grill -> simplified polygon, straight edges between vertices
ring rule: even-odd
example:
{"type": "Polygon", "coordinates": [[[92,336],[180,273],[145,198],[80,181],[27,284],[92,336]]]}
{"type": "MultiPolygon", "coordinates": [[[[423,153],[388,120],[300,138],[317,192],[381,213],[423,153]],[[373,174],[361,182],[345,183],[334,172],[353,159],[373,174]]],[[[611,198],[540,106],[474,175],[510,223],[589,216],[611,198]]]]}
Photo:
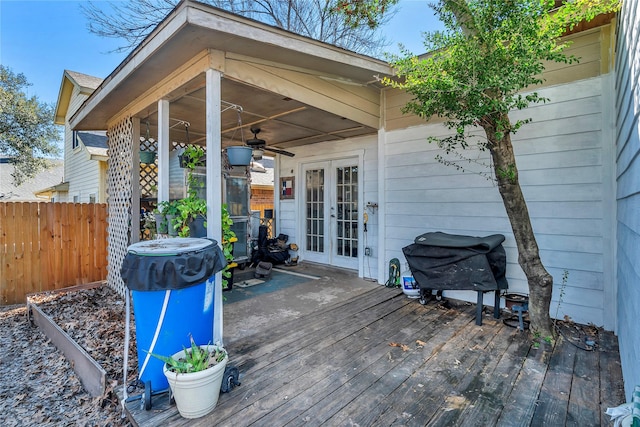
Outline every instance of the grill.
{"type": "Polygon", "coordinates": [[[425,301],[424,295],[430,295],[433,290],[473,290],[477,292],[476,325],[482,325],[482,318],[483,296],[485,292],[495,291],[494,308],[494,318],[500,318],[500,290],[509,288],[505,275],[506,267],[506,255],[502,243],[505,239],[504,235],[498,234],[482,237],[478,237],[450,234],[439,232],[429,232],[415,238],[414,243],[403,248],[403,252],[413,276],[421,290],[421,301],[425,301]]]}

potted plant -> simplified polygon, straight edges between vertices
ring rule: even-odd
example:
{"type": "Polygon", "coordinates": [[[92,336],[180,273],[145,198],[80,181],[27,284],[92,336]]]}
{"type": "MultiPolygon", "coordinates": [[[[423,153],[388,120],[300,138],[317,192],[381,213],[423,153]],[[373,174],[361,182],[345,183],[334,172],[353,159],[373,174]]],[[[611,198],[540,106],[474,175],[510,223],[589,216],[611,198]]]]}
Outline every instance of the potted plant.
{"type": "Polygon", "coordinates": [[[187,180],[187,195],[185,198],[178,200],[176,206],[177,214],[173,221],[172,226],[177,230],[179,237],[206,237],[206,201],[198,196],[197,190],[203,184],[194,178],[193,173],[195,167],[200,165],[205,154],[204,150],[201,146],[190,145],[183,151],[181,162],[184,162],[184,166],[189,169],[187,180]]]}
{"type": "Polygon", "coordinates": [[[145,231],[142,237],[144,239],[148,237],[152,239],[156,237],[156,233],[160,233],[157,230],[158,225],[157,224],[157,219],[155,213],[144,212],[142,216],[143,222],[144,222],[143,226],[145,231]]]}
{"type": "Polygon", "coordinates": [[[204,149],[200,146],[194,145],[189,145],[179,157],[180,167],[189,169],[193,170],[196,166],[205,166],[206,164],[204,157],[205,157],[205,153],[204,149]]]}
{"type": "Polygon", "coordinates": [[[159,234],[168,234],[168,226],[169,222],[167,221],[166,214],[167,209],[168,201],[163,201],[158,203],[156,207],[153,211],[153,215],[155,220],[156,232],[159,234]]]}
{"type": "Polygon", "coordinates": [[[198,197],[194,194],[190,194],[186,197],[176,201],[177,216],[173,220],[173,226],[180,237],[206,237],[206,212],[207,208],[205,200],[198,197]],[[204,236],[202,233],[204,230],[204,236]]]}
{"type": "Polygon", "coordinates": [[[157,230],[157,234],[168,234],[171,236],[177,236],[178,234],[176,229],[174,226],[174,220],[179,214],[177,206],[178,206],[177,201],[161,201],[153,211],[155,217],[157,230]]]}
{"type": "Polygon", "coordinates": [[[139,153],[140,159],[140,163],[147,164],[152,164],[155,162],[156,156],[157,153],[155,151],[147,150],[141,150],[139,153]]]}
{"type": "Polygon", "coordinates": [[[191,346],[168,357],[151,353],[151,355],[165,362],[163,372],[167,379],[178,410],[181,416],[185,418],[200,418],[213,410],[217,403],[228,358],[228,354],[224,348],[213,345],[197,345],[191,337],[191,346]]]}
{"type": "Polygon", "coordinates": [[[237,263],[234,262],[233,249],[234,243],[238,240],[235,233],[230,229],[233,224],[233,221],[228,211],[226,204],[222,204],[222,248],[227,264],[222,273],[222,288],[226,290],[230,290],[233,282],[233,268],[237,267],[237,263]]]}

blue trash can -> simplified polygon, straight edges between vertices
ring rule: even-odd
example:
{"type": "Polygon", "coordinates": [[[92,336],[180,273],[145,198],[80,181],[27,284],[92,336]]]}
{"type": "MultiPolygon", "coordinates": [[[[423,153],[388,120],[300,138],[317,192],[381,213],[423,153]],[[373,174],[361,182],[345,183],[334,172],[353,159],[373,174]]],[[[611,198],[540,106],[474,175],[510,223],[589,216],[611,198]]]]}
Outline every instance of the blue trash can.
{"type": "Polygon", "coordinates": [[[162,371],[163,362],[148,353],[169,356],[190,345],[190,336],[199,345],[213,343],[215,274],[225,266],[224,256],[216,241],[197,238],[174,238],[139,242],[129,246],[121,271],[122,277],[132,295],[136,332],[136,341],[138,360],[138,379],[146,384],[150,382],[152,391],[168,390],[168,383],[162,371]]]}

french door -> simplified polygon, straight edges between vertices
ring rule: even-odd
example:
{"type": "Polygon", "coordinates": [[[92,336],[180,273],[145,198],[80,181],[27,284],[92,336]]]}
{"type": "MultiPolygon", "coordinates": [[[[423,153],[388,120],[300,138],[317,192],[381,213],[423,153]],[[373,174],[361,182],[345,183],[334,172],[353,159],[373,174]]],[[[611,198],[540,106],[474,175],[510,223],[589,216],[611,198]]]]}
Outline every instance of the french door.
{"type": "Polygon", "coordinates": [[[305,181],[303,214],[305,235],[304,242],[305,259],[311,261],[353,269],[358,269],[358,237],[359,233],[358,214],[359,170],[357,158],[345,159],[305,164],[303,168],[303,177],[305,181]]]}

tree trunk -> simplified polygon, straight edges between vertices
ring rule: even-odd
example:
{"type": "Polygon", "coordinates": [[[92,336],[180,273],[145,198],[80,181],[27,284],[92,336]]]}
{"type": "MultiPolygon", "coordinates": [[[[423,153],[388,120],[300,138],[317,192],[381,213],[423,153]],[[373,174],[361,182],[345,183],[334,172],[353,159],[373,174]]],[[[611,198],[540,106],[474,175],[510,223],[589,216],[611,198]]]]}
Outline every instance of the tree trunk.
{"type": "Polygon", "coordinates": [[[529,294],[529,307],[530,329],[531,333],[538,333],[543,337],[553,337],[553,331],[551,318],[549,313],[553,286],[553,277],[547,272],[540,259],[538,246],[534,235],[528,210],[519,182],[515,158],[511,141],[510,133],[506,131],[501,135],[497,135],[497,123],[501,124],[500,128],[510,129],[510,120],[506,113],[497,118],[487,117],[481,124],[484,129],[489,142],[488,147],[492,156],[498,187],[516,240],[518,252],[518,261],[528,280],[529,294]]]}

